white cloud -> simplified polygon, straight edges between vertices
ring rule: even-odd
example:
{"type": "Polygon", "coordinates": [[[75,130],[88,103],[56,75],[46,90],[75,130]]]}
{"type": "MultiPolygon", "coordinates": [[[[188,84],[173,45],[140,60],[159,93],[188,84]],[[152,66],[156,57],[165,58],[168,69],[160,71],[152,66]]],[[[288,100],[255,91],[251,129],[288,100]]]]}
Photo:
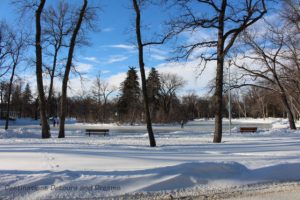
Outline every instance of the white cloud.
{"type": "Polygon", "coordinates": [[[83,59],[88,61],[95,62],[99,62],[96,57],[83,57],[83,59]]]}
{"type": "Polygon", "coordinates": [[[177,62],[161,64],[157,66],[156,67],[159,73],[172,73],[176,74],[184,79],[186,83],[185,87],[183,88],[181,93],[186,93],[186,91],[197,91],[202,93],[205,92],[209,82],[215,77],[215,71],[216,67],[215,62],[212,62],[208,63],[205,69],[200,76],[202,69],[199,65],[199,60],[193,60],[195,61],[187,62],[177,62]]]}
{"type": "MultiPolygon", "coordinates": [[[[122,55],[112,55],[107,58],[98,60],[98,58],[94,57],[83,57],[84,60],[92,62],[96,64],[100,64],[104,65],[111,64],[118,62],[120,62],[128,59],[128,56],[122,55]]],[[[92,64],[80,63],[76,63],[76,69],[80,72],[88,72],[93,66],[92,64]]]]}
{"type": "Polygon", "coordinates": [[[122,72],[111,76],[108,78],[107,79],[108,83],[113,86],[117,88],[119,88],[121,83],[125,80],[126,76],[126,72],[122,72]]]}
{"type": "MultiPolygon", "coordinates": [[[[151,59],[161,61],[165,60],[168,58],[168,54],[169,52],[168,51],[153,47],[149,48],[148,49],[148,53],[151,59]]],[[[147,54],[147,51],[146,52],[147,54]]]]}
{"type": "Polygon", "coordinates": [[[167,55],[169,52],[165,50],[160,49],[152,47],[150,49],[150,53],[153,53],[161,55],[167,55]]]}
{"type": "Polygon", "coordinates": [[[156,54],[151,54],[150,57],[155,60],[162,61],[167,59],[167,57],[165,56],[160,55],[156,54]]]}
{"type": "Polygon", "coordinates": [[[128,50],[133,50],[137,48],[133,45],[121,44],[117,44],[115,45],[107,45],[104,47],[114,48],[128,50]]]}
{"type": "Polygon", "coordinates": [[[82,78],[76,77],[70,78],[68,85],[69,85],[69,89],[68,92],[69,96],[75,96],[77,95],[82,96],[87,95],[92,87],[93,83],[93,79],[92,79],[89,77],[82,76],[84,77],[82,78]]]}
{"type": "Polygon", "coordinates": [[[114,56],[110,56],[108,60],[103,63],[108,64],[113,64],[114,63],[123,61],[128,59],[128,56],[120,55],[112,55],[114,56]]]}
{"type": "Polygon", "coordinates": [[[88,72],[94,67],[92,66],[94,65],[85,63],[81,63],[77,62],[79,63],[75,63],[76,70],[79,72],[84,73],[88,72]]]}

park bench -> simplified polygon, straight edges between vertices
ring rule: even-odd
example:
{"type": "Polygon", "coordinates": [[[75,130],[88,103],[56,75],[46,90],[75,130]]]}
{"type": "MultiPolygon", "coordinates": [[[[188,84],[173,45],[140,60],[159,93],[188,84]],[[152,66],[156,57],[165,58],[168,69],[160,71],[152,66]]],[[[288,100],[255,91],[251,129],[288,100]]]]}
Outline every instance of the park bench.
{"type": "Polygon", "coordinates": [[[90,135],[88,136],[93,135],[101,135],[105,136],[109,134],[109,129],[86,129],[85,132],[86,130],[86,135],[90,135]]]}
{"type": "Polygon", "coordinates": [[[257,127],[240,127],[240,131],[241,133],[250,132],[257,132],[257,127]]]}

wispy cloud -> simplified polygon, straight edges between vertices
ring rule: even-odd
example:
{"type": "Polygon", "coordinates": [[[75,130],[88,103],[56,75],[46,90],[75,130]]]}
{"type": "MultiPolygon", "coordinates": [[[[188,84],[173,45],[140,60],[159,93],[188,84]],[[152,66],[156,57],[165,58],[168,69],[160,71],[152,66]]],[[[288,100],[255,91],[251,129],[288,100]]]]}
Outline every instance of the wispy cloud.
{"type": "Polygon", "coordinates": [[[128,56],[120,55],[112,55],[114,56],[110,56],[108,60],[103,63],[108,64],[112,64],[118,62],[124,61],[128,59],[128,56]]]}
{"type": "Polygon", "coordinates": [[[89,61],[98,63],[99,62],[97,58],[95,57],[83,57],[83,59],[89,61]]]}
{"type": "Polygon", "coordinates": [[[169,52],[168,51],[156,48],[151,47],[153,48],[150,49],[150,53],[152,53],[162,55],[167,55],[169,52]]]}
{"type": "Polygon", "coordinates": [[[155,54],[151,54],[150,57],[155,60],[162,61],[167,59],[167,57],[162,55],[155,54]]]}
{"type": "Polygon", "coordinates": [[[168,53],[170,53],[166,50],[159,49],[159,48],[152,47],[148,49],[148,52],[151,59],[161,61],[167,60],[168,56],[168,53]]]}
{"type": "MultiPolygon", "coordinates": [[[[81,72],[86,72],[91,68],[93,67],[93,63],[94,64],[101,65],[106,65],[115,63],[127,60],[129,57],[130,56],[123,55],[119,54],[121,55],[111,55],[107,57],[103,58],[91,57],[83,57],[80,59],[85,60],[82,62],[77,62],[76,65],[77,69],[81,70],[81,72]],[[85,61],[90,61],[89,62],[89,63],[82,63],[85,61]],[[92,64],[89,64],[91,62],[92,64]]],[[[109,71],[105,72],[108,73],[109,73],[109,71]]]]}
{"type": "Polygon", "coordinates": [[[136,47],[133,45],[121,44],[117,44],[115,45],[107,45],[104,47],[114,48],[128,50],[134,50],[136,47]]]}

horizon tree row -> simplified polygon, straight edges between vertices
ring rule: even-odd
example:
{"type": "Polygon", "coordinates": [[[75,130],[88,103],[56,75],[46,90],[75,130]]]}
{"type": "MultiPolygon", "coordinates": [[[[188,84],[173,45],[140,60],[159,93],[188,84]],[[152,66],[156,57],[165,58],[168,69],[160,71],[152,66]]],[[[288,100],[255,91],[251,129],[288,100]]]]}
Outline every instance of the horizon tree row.
{"type": "MultiPolygon", "coordinates": [[[[119,91],[115,88],[110,86],[106,81],[101,79],[100,76],[94,79],[93,87],[83,96],[76,95],[67,99],[66,117],[71,118],[76,118],[79,122],[100,123],[126,123],[130,124],[141,123],[146,123],[143,110],[141,90],[136,69],[131,66],[128,71],[128,75],[120,86],[119,91]]],[[[183,120],[185,122],[199,118],[214,118],[214,112],[215,106],[212,95],[199,96],[193,92],[188,94],[178,95],[181,84],[184,84],[180,78],[173,74],[168,74],[158,73],[156,69],[152,68],[147,76],[149,105],[152,121],[155,123],[178,123],[183,120]]],[[[262,89],[252,86],[246,88],[236,89],[232,90],[232,118],[250,117],[257,118],[280,117],[287,117],[284,107],[281,102],[280,96],[275,92],[262,89]]],[[[39,106],[36,94],[32,90],[29,84],[20,79],[16,79],[12,84],[12,88],[10,106],[11,110],[15,115],[15,117],[26,118],[39,119],[39,106]]],[[[8,100],[8,94],[9,80],[0,82],[0,113],[1,119],[5,119],[8,100]]],[[[48,113],[47,118],[58,117],[60,112],[59,107],[61,95],[53,90],[52,101],[50,108],[51,112],[48,113]]],[[[293,107],[292,111],[296,119],[299,119],[299,112],[293,107]]],[[[225,107],[222,112],[224,117],[228,117],[228,111],[225,107]]],[[[223,104],[228,106],[228,99],[226,95],[223,104]]]]}

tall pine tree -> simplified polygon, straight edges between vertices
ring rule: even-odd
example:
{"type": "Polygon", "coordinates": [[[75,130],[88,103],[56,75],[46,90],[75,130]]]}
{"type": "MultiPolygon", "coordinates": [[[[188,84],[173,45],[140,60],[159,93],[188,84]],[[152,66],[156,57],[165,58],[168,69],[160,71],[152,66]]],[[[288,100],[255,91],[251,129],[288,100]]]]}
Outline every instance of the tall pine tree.
{"type": "Polygon", "coordinates": [[[159,111],[159,106],[160,90],[161,86],[160,79],[158,71],[154,68],[151,68],[147,80],[147,91],[148,95],[150,112],[152,120],[153,119],[155,119],[155,114],[158,109],[159,111]]]}
{"type": "Polygon", "coordinates": [[[138,81],[138,77],[136,69],[133,67],[129,67],[129,69],[127,73],[127,76],[124,82],[122,82],[121,87],[121,94],[118,107],[119,113],[121,115],[128,118],[123,120],[125,121],[129,121],[132,125],[135,120],[137,112],[137,109],[139,109],[140,95],[140,86],[138,81]]]}
{"type": "Polygon", "coordinates": [[[33,111],[31,107],[32,106],[33,98],[31,89],[29,84],[27,83],[25,87],[24,91],[22,95],[23,111],[23,117],[32,117],[32,113],[33,111]]]}
{"type": "Polygon", "coordinates": [[[32,97],[32,92],[29,84],[27,83],[26,85],[22,96],[23,102],[26,106],[26,104],[30,104],[32,103],[33,95],[32,97]]]}

